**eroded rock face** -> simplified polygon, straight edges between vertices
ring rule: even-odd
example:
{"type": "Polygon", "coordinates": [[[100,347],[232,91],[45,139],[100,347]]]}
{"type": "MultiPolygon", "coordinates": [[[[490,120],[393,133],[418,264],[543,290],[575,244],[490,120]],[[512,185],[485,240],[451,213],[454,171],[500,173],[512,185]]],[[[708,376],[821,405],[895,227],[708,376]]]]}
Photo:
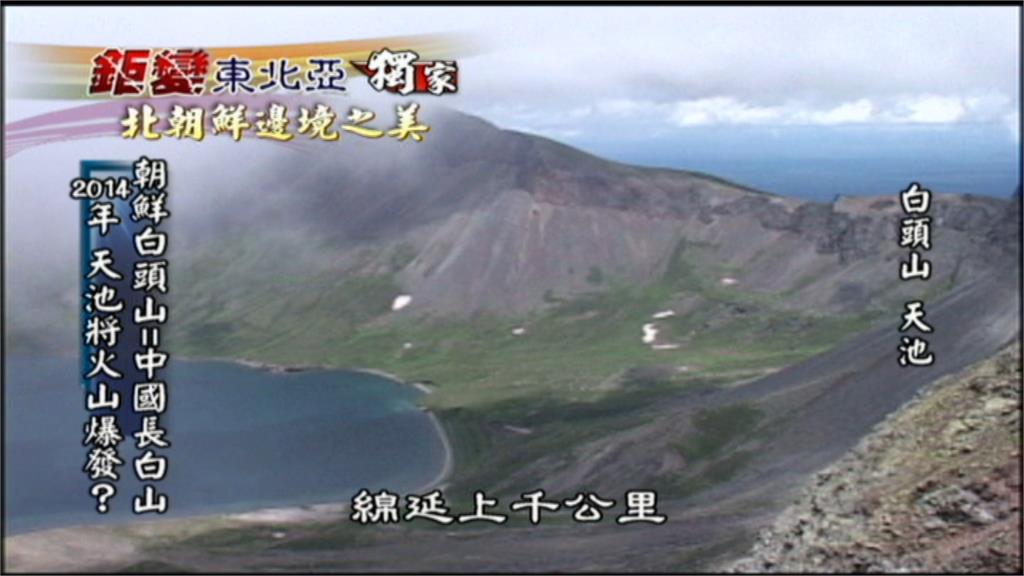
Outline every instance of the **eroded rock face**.
{"type": "MultiPolygon", "coordinates": [[[[345,229],[354,206],[369,202],[362,221],[388,221],[389,238],[413,245],[416,255],[398,274],[403,287],[417,295],[418,309],[429,313],[452,314],[481,312],[520,313],[543,307],[552,295],[562,301],[603,288],[587,282],[579,271],[600,268],[607,279],[639,286],[660,279],[681,246],[699,256],[706,271],[715,266],[732,268],[745,289],[780,295],[783,305],[820,311],[861,311],[883,294],[892,295],[906,289],[898,280],[898,259],[907,255],[898,238],[901,210],[896,189],[889,197],[862,198],[840,197],[826,204],[770,195],[697,173],[636,167],[609,162],[552,141],[499,129],[474,119],[454,114],[439,126],[431,147],[424,147],[417,165],[427,167],[428,175],[413,180],[432,183],[427,189],[403,188],[396,203],[423,208],[396,211],[374,199],[348,198],[348,187],[338,189],[340,211],[331,226],[345,229]]],[[[949,286],[1000,264],[999,255],[1013,248],[1018,215],[1006,200],[935,193],[932,204],[933,232],[933,284],[949,286]]],[[[385,186],[371,170],[355,188],[378,190],[385,186]]]]}
{"type": "Polygon", "coordinates": [[[1021,573],[1020,524],[1020,460],[1021,386],[1020,355],[1016,345],[962,373],[939,381],[879,426],[844,458],[817,474],[796,502],[779,516],[772,526],[762,531],[749,556],[727,567],[737,572],[952,572],[1021,573]]]}
{"type": "MultiPolygon", "coordinates": [[[[195,230],[180,236],[195,240],[196,250],[182,250],[176,257],[184,269],[192,252],[199,257],[232,229],[289,256],[298,273],[344,277],[393,275],[401,290],[415,298],[407,313],[428,315],[521,314],[603,289],[614,283],[642,286],[663,278],[675,253],[687,251],[698,274],[728,267],[743,289],[780,296],[783,305],[828,313],[858,311],[880,295],[902,296],[897,261],[908,251],[898,246],[899,189],[882,198],[840,197],[831,202],[811,202],[764,193],[699,173],[631,166],[608,161],[547,139],[497,128],[482,120],[454,112],[434,114],[429,143],[390,149],[379,158],[354,145],[329,156],[276,161],[266,179],[281,184],[260,190],[259,202],[241,198],[226,211],[211,205],[179,219],[195,223],[195,230]],[[288,234],[274,236],[251,227],[253,221],[277,222],[288,234]],[[604,283],[588,282],[586,270],[601,269],[604,283]],[[204,231],[216,230],[216,237],[203,241],[204,231]]],[[[991,243],[1010,246],[1016,221],[1008,219],[1008,200],[935,193],[933,200],[933,284],[947,286],[997,265],[991,243]]]]}

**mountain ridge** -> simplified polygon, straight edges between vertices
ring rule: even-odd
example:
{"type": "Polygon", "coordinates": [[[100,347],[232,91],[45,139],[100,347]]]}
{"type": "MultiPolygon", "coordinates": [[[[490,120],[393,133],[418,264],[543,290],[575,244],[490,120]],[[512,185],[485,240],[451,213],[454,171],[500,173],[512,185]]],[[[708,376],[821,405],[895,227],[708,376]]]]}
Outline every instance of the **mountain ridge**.
{"type": "MultiPolygon", "coordinates": [[[[414,299],[403,314],[460,315],[488,312],[519,314],[546,308],[552,299],[565,300],[606,289],[611,282],[646,285],[661,276],[682,242],[693,247],[713,267],[736,268],[737,289],[780,294],[786,305],[853,309],[872,302],[883,290],[909,291],[898,282],[896,257],[907,251],[898,247],[898,190],[890,198],[842,197],[825,204],[768,194],[685,171],[638,167],[611,162],[548,139],[496,128],[484,121],[448,112],[431,132],[432,141],[394,150],[383,163],[358,156],[317,160],[315,182],[305,187],[311,175],[277,176],[278,181],[298,180],[304,189],[301,197],[295,184],[281,188],[286,203],[271,197],[260,199],[270,206],[243,220],[280,218],[312,234],[312,244],[328,247],[339,261],[338,274],[388,275],[392,252],[405,243],[406,262],[394,271],[397,284],[414,299]],[[388,248],[360,262],[353,252],[372,243],[388,248]],[[596,268],[608,283],[585,280],[589,271],[596,268]]],[[[992,266],[990,251],[980,243],[1000,228],[1008,203],[998,199],[935,193],[932,203],[935,270],[931,284],[954,283],[953,270],[978,271],[992,266]]],[[[289,175],[295,166],[274,167],[289,175]]]]}

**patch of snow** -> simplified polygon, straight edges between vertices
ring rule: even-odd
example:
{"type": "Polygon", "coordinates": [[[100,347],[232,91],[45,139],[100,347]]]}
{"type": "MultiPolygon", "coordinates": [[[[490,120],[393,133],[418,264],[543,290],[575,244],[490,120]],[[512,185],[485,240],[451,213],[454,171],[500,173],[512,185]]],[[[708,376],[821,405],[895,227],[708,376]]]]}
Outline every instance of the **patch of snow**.
{"type": "Polygon", "coordinates": [[[665,310],[656,313],[652,315],[652,319],[662,319],[672,317],[676,314],[673,310],[665,310]]]}
{"type": "Polygon", "coordinates": [[[413,348],[413,343],[411,342],[405,342],[402,347],[406,350],[413,348]]]}
{"type": "Polygon", "coordinates": [[[514,433],[523,435],[527,435],[532,433],[532,429],[524,427],[514,426],[506,423],[503,427],[507,430],[514,433]]]}
{"type": "Polygon", "coordinates": [[[679,348],[679,344],[655,344],[650,347],[654,350],[673,350],[679,348]]]}
{"type": "Polygon", "coordinates": [[[722,284],[727,286],[736,284],[738,282],[736,279],[729,277],[725,277],[720,280],[722,284]]]}
{"type": "Polygon", "coordinates": [[[657,338],[658,330],[653,323],[647,323],[642,326],[643,333],[642,342],[646,344],[653,344],[657,338]]]}
{"type": "Polygon", "coordinates": [[[525,327],[518,327],[512,330],[512,334],[518,336],[522,335],[526,333],[526,331],[525,327]]]}
{"type": "Polygon", "coordinates": [[[412,300],[411,295],[403,294],[396,297],[393,302],[392,307],[392,311],[398,311],[404,308],[410,304],[412,300]]]}

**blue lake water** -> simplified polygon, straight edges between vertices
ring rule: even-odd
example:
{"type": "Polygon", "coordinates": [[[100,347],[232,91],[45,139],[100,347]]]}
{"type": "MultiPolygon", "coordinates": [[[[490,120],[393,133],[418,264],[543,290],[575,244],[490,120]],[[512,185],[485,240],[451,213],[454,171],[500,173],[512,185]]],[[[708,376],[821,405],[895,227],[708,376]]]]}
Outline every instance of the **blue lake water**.
{"type": "MultiPolygon", "coordinates": [[[[360,488],[385,489],[400,493],[421,487],[439,475],[444,463],[444,444],[428,415],[417,408],[418,390],[385,378],[360,372],[319,371],[279,374],[225,362],[176,361],[164,373],[168,386],[169,405],[160,421],[172,445],[162,451],[169,459],[167,477],[157,485],[169,496],[170,516],[243,511],[270,507],[346,501],[360,488]]],[[[131,520],[131,498],[141,492],[130,462],[136,451],[129,431],[119,449],[123,461],[117,495],[110,502],[110,513],[100,516],[95,510],[95,500],[88,493],[90,482],[83,468],[88,448],[82,444],[87,413],[77,375],[77,359],[10,357],[5,364],[4,476],[4,514],[8,533],[80,524],[131,520]]],[[[154,513],[136,517],[153,520],[154,513]]]]}

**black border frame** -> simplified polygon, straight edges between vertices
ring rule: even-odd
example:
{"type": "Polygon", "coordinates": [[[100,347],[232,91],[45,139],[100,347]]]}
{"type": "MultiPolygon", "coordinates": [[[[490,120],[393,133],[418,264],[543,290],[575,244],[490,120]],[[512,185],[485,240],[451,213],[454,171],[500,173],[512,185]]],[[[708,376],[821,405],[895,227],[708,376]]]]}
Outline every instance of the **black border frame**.
{"type": "MultiPolygon", "coordinates": [[[[599,7],[604,6],[779,6],[802,7],[841,6],[972,6],[1016,6],[1018,10],[1018,28],[1020,32],[1018,58],[1018,120],[1020,133],[1024,133],[1024,68],[1021,61],[1024,50],[1024,1],[999,0],[940,2],[866,2],[862,1],[828,2],[783,2],[723,1],[668,2],[660,1],[574,3],[562,1],[546,3],[533,1],[513,2],[412,2],[405,0],[397,2],[319,2],[304,0],[292,2],[251,0],[247,2],[202,2],[194,0],[146,2],[127,2],[9,1],[0,3],[0,45],[6,47],[6,6],[110,6],[138,8],[152,6],[226,6],[234,7],[259,6],[422,6],[477,7],[490,5],[599,7]]],[[[0,574],[36,574],[29,572],[11,572],[6,569],[6,521],[2,513],[2,488],[6,486],[6,478],[3,462],[3,431],[6,426],[6,397],[4,393],[6,346],[6,265],[6,229],[5,191],[6,177],[0,180],[0,574]]],[[[6,71],[4,62],[0,59],[0,84],[4,93],[0,100],[0,121],[6,125],[6,71]]],[[[1019,319],[1024,325],[1024,275],[1018,274],[1019,319]]],[[[386,574],[432,575],[449,574],[478,574],[474,572],[428,572],[382,571],[386,574]]],[[[1019,470],[1024,478],[1024,419],[1021,423],[1022,443],[1018,462],[1019,470]]],[[[1019,512],[1018,518],[1023,550],[1024,546],[1024,512],[1019,512]]],[[[266,573],[258,572],[214,572],[214,574],[246,576],[266,573]]],[[[1024,185],[1024,159],[1018,165],[1018,186],[1024,185]]],[[[1019,334],[1017,342],[1022,355],[1021,366],[1024,370],[1024,335],[1019,334]]],[[[682,573],[636,572],[653,576],[675,576],[682,573]]],[[[1018,232],[1019,254],[1024,254],[1024,234],[1018,232]]],[[[365,574],[368,572],[318,572],[333,575],[365,574]]],[[[521,574],[521,572],[495,571],[483,573],[490,575],[521,574]]],[[[615,572],[566,572],[570,574],[619,574],[615,572]]],[[[102,572],[63,572],[67,574],[106,575],[102,572]]],[[[1018,151],[1024,156],[1024,139],[1018,142],[1018,151]]],[[[4,143],[0,138],[0,159],[4,152],[4,143]]],[[[718,572],[704,572],[703,574],[725,574],[718,572]]],[[[6,171],[0,168],[0,175],[5,176],[6,171]]],[[[942,574],[960,574],[955,572],[942,574]]]]}

